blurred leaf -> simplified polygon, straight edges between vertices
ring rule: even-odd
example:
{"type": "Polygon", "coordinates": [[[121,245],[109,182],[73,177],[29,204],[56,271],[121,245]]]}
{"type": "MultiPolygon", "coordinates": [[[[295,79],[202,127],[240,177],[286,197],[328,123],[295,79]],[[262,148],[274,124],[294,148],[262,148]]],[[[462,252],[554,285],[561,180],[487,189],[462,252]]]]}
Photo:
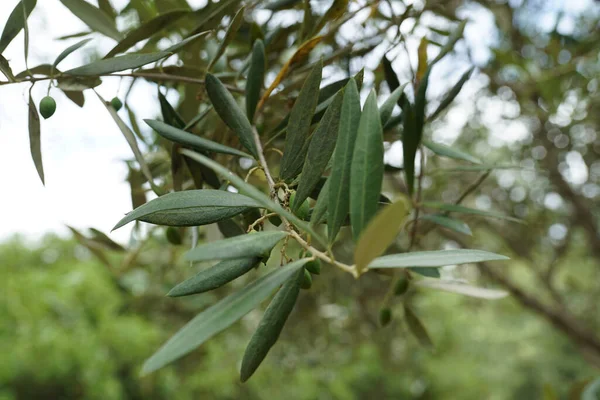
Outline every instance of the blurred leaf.
{"type": "Polygon", "coordinates": [[[440,60],[450,52],[453,50],[458,40],[462,37],[467,21],[463,19],[449,37],[448,40],[435,59],[431,62],[430,67],[437,63],[440,60]]]}
{"type": "Polygon", "coordinates": [[[360,95],[356,83],[354,79],[350,79],[345,88],[341,112],[339,130],[339,137],[333,157],[333,162],[329,181],[334,182],[329,186],[328,205],[328,231],[329,243],[333,243],[343,222],[346,218],[349,212],[350,203],[349,199],[351,166],[361,113],[360,102],[360,95]]]}
{"type": "Polygon", "coordinates": [[[433,208],[449,212],[454,212],[466,214],[481,215],[481,216],[494,218],[506,220],[514,222],[523,223],[523,221],[517,218],[511,217],[501,213],[470,208],[458,205],[438,202],[423,202],[421,206],[428,208],[433,208]]]}
{"type": "Polygon", "coordinates": [[[89,228],[89,230],[92,235],[91,241],[92,240],[98,243],[111,250],[121,252],[125,252],[125,248],[124,248],[119,244],[115,242],[102,232],[94,228],[89,228]]]}
{"type": "Polygon", "coordinates": [[[348,7],[349,0],[334,0],[331,6],[326,12],[317,22],[312,34],[316,34],[320,32],[327,22],[335,21],[345,13],[348,7]]]}
{"type": "Polygon", "coordinates": [[[315,24],[314,17],[311,7],[310,0],[303,0],[302,4],[303,14],[302,22],[298,38],[299,41],[304,41],[308,37],[310,37],[313,30],[314,22],[315,24]]]}
{"type": "Polygon", "coordinates": [[[9,16],[2,33],[0,37],[0,54],[3,53],[6,48],[24,27],[27,19],[37,4],[37,0],[23,0],[19,1],[9,16]],[[26,12],[25,19],[24,17],[25,11],[26,12]]]}
{"type": "Polygon", "coordinates": [[[210,31],[203,31],[205,32],[200,32],[193,35],[174,45],[169,47],[170,48],[165,49],[165,52],[169,52],[174,54],[180,51],[184,48],[191,43],[192,43],[199,38],[207,35],[211,33],[210,31]]]}
{"type": "Polygon", "coordinates": [[[213,3],[209,6],[198,10],[194,12],[195,16],[200,20],[192,31],[190,36],[192,36],[204,29],[205,25],[209,23],[214,23],[221,20],[224,13],[230,14],[234,10],[238,8],[240,0],[223,0],[218,3],[213,3]]]}
{"type": "Polygon", "coordinates": [[[357,137],[351,164],[350,193],[350,216],[354,241],[358,240],[361,234],[377,211],[382,184],[384,169],[383,156],[384,158],[383,135],[380,117],[377,105],[376,93],[372,90],[365,103],[360,119],[357,137]]]}
{"type": "Polygon", "coordinates": [[[82,91],[76,91],[62,90],[65,95],[74,103],[79,107],[83,107],[85,103],[85,97],[82,91]]]}
{"type": "Polygon", "coordinates": [[[402,135],[403,151],[403,165],[406,183],[409,194],[412,194],[414,189],[415,171],[415,160],[416,154],[419,144],[419,134],[417,133],[416,122],[414,107],[407,101],[403,103],[402,115],[403,117],[403,131],[402,135]]]}
{"type": "Polygon", "coordinates": [[[453,231],[471,236],[472,232],[468,225],[462,221],[450,218],[445,216],[439,215],[424,215],[419,217],[419,219],[429,221],[453,231]]]}
{"type": "Polygon", "coordinates": [[[410,200],[404,197],[402,197],[391,205],[386,206],[373,217],[360,236],[354,251],[354,259],[358,273],[362,274],[373,260],[384,252],[394,241],[398,233],[410,211],[410,200]]]}
{"type": "Polygon", "coordinates": [[[99,9],[112,19],[114,21],[117,15],[115,10],[113,6],[111,5],[110,0],[98,0],[99,9]]]}
{"type": "Polygon", "coordinates": [[[301,171],[307,151],[311,122],[317,104],[322,71],[322,62],[320,61],[312,70],[303,85],[299,95],[292,109],[288,125],[283,156],[281,162],[280,178],[284,180],[290,180],[297,176],[301,171]]]}
{"type": "Polygon", "coordinates": [[[300,289],[300,278],[304,271],[301,271],[291,276],[274,297],[267,308],[260,323],[247,346],[243,358],[240,373],[241,382],[245,382],[251,377],[267,355],[272,346],[276,343],[283,328],[289,316],[293,309],[298,297],[300,289]]]}
{"type": "Polygon", "coordinates": [[[217,222],[218,228],[222,235],[227,238],[232,237],[239,236],[245,234],[245,230],[241,228],[237,222],[233,219],[225,219],[217,222]]]}
{"type": "Polygon", "coordinates": [[[154,185],[152,175],[148,166],[143,157],[136,140],[135,135],[131,130],[119,116],[116,110],[97,93],[96,94],[111,116],[116,123],[129,145],[139,165],[142,172],[148,181],[155,193],[159,194],[158,188],[154,185]]]}
{"type": "Polygon", "coordinates": [[[321,178],[334,151],[338,134],[343,96],[343,92],[339,92],[335,97],[331,105],[327,110],[323,118],[316,129],[310,141],[305,162],[303,167],[294,202],[291,206],[293,210],[297,210],[300,206],[308,197],[321,178]]]}
{"type": "Polygon", "coordinates": [[[174,226],[196,226],[209,224],[232,217],[259,205],[255,200],[243,195],[221,190],[203,189],[205,190],[191,190],[169,193],[154,199],[129,213],[117,223],[113,230],[117,229],[132,221],[137,220],[159,225],[174,226]]]}
{"type": "Polygon", "coordinates": [[[150,63],[155,62],[172,54],[171,52],[156,52],[158,53],[138,54],[128,54],[108,59],[103,59],[95,61],[89,64],[72,69],[64,72],[64,74],[84,76],[95,76],[104,75],[129,69],[137,68],[150,63]]]}
{"type": "Polygon", "coordinates": [[[423,251],[388,255],[377,258],[370,263],[368,267],[371,269],[378,268],[433,267],[440,267],[450,265],[481,262],[485,261],[508,260],[509,257],[481,250],[459,249],[453,250],[423,251]]]}
{"type": "Polygon", "coordinates": [[[286,9],[293,8],[297,3],[301,1],[302,0],[274,0],[263,6],[263,8],[269,10],[274,11],[278,11],[286,9]]]}
{"type": "Polygon", "coordinates": [[[434,112],[429,118],[431,120],[435,119],[437,116],[449,106],[459,93],[463,86],[468,80],[473,72],[474,68],[471,68],[463,74],[459,80],[445,96],[442,100],[437,108],[434,112]]]}
{"type": "Polygon", "coordinates": [[[238,156],[251,158],[253,156],[238,150],[198,136],[166,124],[166,123],[156,120],[143,120],[161,136],[169,140],[183,145],[199,151],[209,151],[218,153],[229,154],[238,156]]]}
{"type": "Polygon", "coordinates": [[[481,161],[477,158],[452,147],[443,144],[427,141],[423,141],[423,144],[437,155],[447,157],[453,159],[466,161],[477,164],[481,164],[481,161]]]}
{"type": "Polygon", "coordinates": [[[83,46],[93,39],[89,38],[80,41],[64,50],[65,51],[61,52],[52,65],[52,69],[55,70],[59,63],[63,60],[69,55],[83,46]]]}
{"type": "Polygon", "coordinates": [[[244,19],[245,6],[242,6],[237,12],[233,18],[227,30],[224,38],[207,68],[207,70],[211,70],[214,65],[219,59],[223,54],[228,46],[235,37],[244,19]]]}
{"type": "Polygon", "coordinates": [[[433,347],[433,343],[425,327],[422,323],[409,307],[405,303],[404,308],[405,319],[408,327],[412,334],[416,337],[420,344],[426,347],[433,347]]]}
{"type": "Polygon", "coordinates": [[[230,128],[236,133],[240,141],[251,153],[255,158],[259,156],[254,139],[254,135],[251,124],[246,116],[240,108],[231,94],[225,87],[218,78],[211,74],[206,74],[206,89],[211,102],[216,112],[226,124],[230,128]]]}
{"type": "Polygon", "coordinates": [[[165,97],[160,90],[160,88],[156,88],[158,89],[158,96],[162,115],[165,123],[171,126],[179,128],[182,128],[186,125],[182,118],[172,106],[165,97]]]}
{"type": "Polygon", "coordinates": [[[256,107],[260,97],[260,93],[263,88],[266,66],[266,56],[263,42],[259,39],[254,42],[246,85],[246,111],[248,119],[252,122],[254,118],[256,107]]]}
{"type": "Polygon", "coordinates": [[[506,297],[508,294],[506,291],[474,287],[460,282],[439,280],[421,280],[414,283],[417,285],[417,286],[455,293],[477,298],[488,299],[498,299],[506,297]]]}
{"type": "Polygon", "coordinates": [[[328,211],[329,198],[330,194],[330,187],[331,177],[325,181],[325,182],[318,196],[317,201],[312,211],[310,223],[313,226],[320,224],[325,218],[328,211]]]}
{"type": "Polygon", "coordinates": [[[184,16],[190,14],[190,10],[174,10],[158,16],[143,24],[126,35],[124,39],[119,42],[116,46],[107,53],[104,59],[112,58],[119,53],[125,52],[139,42],[146,39],[159,32],[171,24],[175,22],[184,16]]]}
{"type": "Polygon", "coordinates": [[[1,72],[5,75],[9,82],[15,82],[15,76],[14,76],[11,68],[8,62],[8,60],[1,55],[0,56],[0,72],[1,72]]]}
{"type": "Polygon", "coordinates": [[[114,23],[109,16],[104,13],[103,11],[84,0],[60,0],[63,5],[67,7],[70,11],[93,30],[98,32],[115,40],[118,41],[122,38],[122,34],[117,29],[114,23]]]}
{"type": "Polygon", "coordinates": [[[416,81],[421,82],[426,72],[428,67],[427,58],[427,49],[429,42],[427,37],[423,37],[420,42],[418,49],[418,65],[416,73],[416,81]]]}
{"type": "Polygon", "coordinates": [[[404,94],[404,90],[407,84],[406,82],[404,85],[400,86],[394,90],[382,105],[380,109],[381,124],[384,125],[388,122],[392,115],[393,110],[395,106],[399,101],[400,97],[404,94]]]}
{"type": "Polygon", "coordinates": [[[87,77],[83,76],[62,76],[57,79],[57,88],[68,91],[81,91],[99,86],[102,82],[101,79],[96,76],[91,76],[87,77]]]}
{"type": "MultiPolygon", "coordinates": [[[[257,107],[259,110],[269,97],[272,92],[281,82],[288,72],[291,66],[297,63],[303,59],[322,41],[323,37],[321,35],[308,40],[301,45],[287,62],[283,66],[272,83],[263,95],[257,107]]],[[[322,70],[322,61],[317,65],[320,65],[322,70]]]]}
{"type": "Polygon", "coordinates": [[[257,257],[251,258],[244,258],[222,261],[211,267],[203,270],[192,277],[180,283],[170,290],[167,296],[172,297],[177,297],[203,293],[220,287],[247,273],[258,265],[261,259],[257,257]]]}
{"type": "Polygon", "coordinates": [[[261,303],[280,285],[300,270],[309,259],[303,259],[276,269],[237,292],[220,301],[199,314],[172,337],[151,357],[146,361],[142,369],[142,374],[146,375],[158,369],[190,352],[216,334],[227,328],[261,303]]]}
{"type": "Polygon", "coordinates": [[[81,32],[73,34],[61,36],[55,39],[60,40],[67,40],[81,37],[89,35],[90,35],[94,32],[88,31],[84,31],[86,32],[81,32]]]}
{"type": "Polygon", "coordinates": [[[232,185],[261,204],[261,206],[285,218],[296,226],[312,236],[313,239],[323,245],[325,245],[325,242],[320,235],[313,230],[310,226],[277,203],[273,202],[268,196],[255,187],[247,183],[242,179],[218,163],[200,154],[187,150],[181,150],[181,153],[202,164],[210,168],[226,179],[230,181],[232,185]]]}
{"type": "Polygon", "coordinates": [[[41,132],[39,115],[34,101],[31,95],[31,90],[33,87],[32,85],[29,92],[29,102],[28,106],[29,108],[28,115],[29,135],[31,156],[39,176],[43,184],[45,184],[44,179],[44,171],[42,162],[41,143],[41,132]]]}
{"type": "Polygon", "coordinates": [[[268,254],[276,244],[289,234],[287,232],[279,231],[270,231],[266,232],[262,231],[248,234],[206,243],[200,245],[186,253],[185,260],[194,262],[203,261],[208,261],[218,259],[224,260],[245,257],[261,257],[266,253],[268,254]]]}
{"type": "Polygon", "coordinates": [[[441,276],[439,269],[436,267],[420,267],[416,268],[408,267],[408,269],[422,276],[423,276],[431,278],[440,278],[441,276]]]}
{"type": "Polygon", "coordinates": [[[583,391],[581,396],[581,400],[597,400],[600,396],[600,378],[599,378],[586,385],[584,390],[583,391]]]}

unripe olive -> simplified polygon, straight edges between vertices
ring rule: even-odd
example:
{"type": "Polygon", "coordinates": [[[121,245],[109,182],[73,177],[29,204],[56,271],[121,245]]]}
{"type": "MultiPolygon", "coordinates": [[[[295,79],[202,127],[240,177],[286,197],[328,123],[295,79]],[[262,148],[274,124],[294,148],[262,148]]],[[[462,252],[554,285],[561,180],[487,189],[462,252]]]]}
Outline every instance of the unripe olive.
{"type": "Polygon", "coordinates": [[[41,100],[39,105],[40,113],[43,117],[44,119],[48,119],[49,118],[55,113],[56,107],[56,103],[54,99],[50,96],[46,96],[41,100]]]}
{"type": "Polygon", "coordinates": [[[117,111],[118,111],[122,108],[123,104],[121,100],[117,97],[114,97],[110,102],[112,107],[117,111]]]}
{"type": "Polygon", "coordinates": [[[399,279],[396,284],[394,289],[394,293],[396,296],[400,296],[404,294],[408,289],[409,285],[409,281],[406,276],[402,275],[399,279]]]}
{"type": "Polygon", "coordinates": [[[389,307],[385,307],[385,308],[380,309],[379,316],[379,320],[380,324],[382,327],[388,325],[390,322],[392,317],[392,313],[390,308],[389,307]]]}
{"type": "Polygon", "coordinates": [[[300,287],[307,290],[311,288],[312,284],[312,277],[310,273],[305,269],[303,271],[303,276],[301,279],[300,287]]]}
{"type": "Polygon", "coordinates": [[[316,275],[320,275],[321,269],[321,262],[319,259],[315,259],[305,264],[305,268],[311,273],[316,275]]]}
{"type": "Polygon", "coordinates": [[[276,215],[268,218],[270,223],[274,225],[275,226],[280,226],[282,222],[281,218],[277,215],[276,215]]]}
{"type": "Polygon", "coordinates": [[[172,227],[171,226],[167,228],[166,233],[166,237],[169,243],[170,243],[174,245],[181,245],[182,243],[182,238],[180,232],[178,228],[172,227]]]}
{"type": "MultiPolygon", "coordinates": [[[[309,203],[307,198],[294,212],[299,218],[304,220],[307,219],[309,214],[310,208],[309,203]]],[[[294,207],[296,192],[292,190],[291,195],[289,200],[290,208],[294,207]]]]}

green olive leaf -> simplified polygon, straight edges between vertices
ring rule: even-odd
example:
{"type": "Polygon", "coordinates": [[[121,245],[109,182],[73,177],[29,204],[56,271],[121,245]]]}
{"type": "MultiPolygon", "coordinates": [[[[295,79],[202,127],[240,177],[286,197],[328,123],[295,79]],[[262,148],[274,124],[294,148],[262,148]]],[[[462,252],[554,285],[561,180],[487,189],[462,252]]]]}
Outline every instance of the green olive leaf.
{"type": "Polygon", "coordinates": [[[60,0],[63,5],[65,6],[76,16],[93,30],[98,32],[117,41],[121,40],[122,34],[117,29],[112,19],[101,10],[84,0],[60,0]]]}
{"type": "Polygon", "coordinates": [[[112,58],[98,60],[88,64],[64,72],[64,74],[82,76],[94,76],[105,75],[125,70],[137,68],[150,63],[155,62],[169,56],[173,53],[165,51],[165,52],[150,53],[144,54],[128,54],[112,58]]]}
{"type": "Polygon", "coordinates": [[[508,260],[509,257],[481,250],[461,249],[453,250],[421,251],[388,255],[376,258],[369,264],[368,268],[372,269],[377,268],[405,268],[410,267],[414,268],[425,267],[440,267],[450,265],[481,262],[486,261],[508,260]]]}
{"type": "Polygon", "coordinates": [[[242,23],[244,18],[245,7],[241,7],[237,12],[233,18],[227,30],[224,38],[216,52],[207,69],[207,70],[211,70],[215,64],[223,54],[228,46],[234,38],[242,23]]]}
{"type": "Polygon", "coordinates": [[[29,92],[29,102],[28,106],[29,108],[28,115],[29,135],[31,156],[39,176],[43,184],[45,184],[44,179],[44,172],[42,160],[41,145],[41,135],[40,118],[34,101],[31,95],[31,90],[32,86],[29,92]]]}
{"type": "Polygon", "coordinates": [[[289,234],[287,232],[279,231],[270,231],[266,232],[257,232],[233,237],[214,242],[204,243],[187,252],[185,256],[185,260],[194,262],[215,260],[218,259],[222,260],[239,258],[244,257],[258,257],[268,252],[281,240],[289,234]]]}
{"type": "Polygon", "coordinates": [[[253,120],[257,105],[260,98],[260,93],[263,88],[266,66],[266,59],[265,48],[262,40],[258,39],[254,43],[252,51],[246,86],[246,113],[249,120],[253,120]]]}
{"type": "Polygon", "coordinates": [[[11,13],[5,25],[1,36],[0,37],[0,54],[3,53],[6,48],[25,26],[26,20],[29,16],[37,4],[37,0],[23,0],[19,1],[11,13]]]}

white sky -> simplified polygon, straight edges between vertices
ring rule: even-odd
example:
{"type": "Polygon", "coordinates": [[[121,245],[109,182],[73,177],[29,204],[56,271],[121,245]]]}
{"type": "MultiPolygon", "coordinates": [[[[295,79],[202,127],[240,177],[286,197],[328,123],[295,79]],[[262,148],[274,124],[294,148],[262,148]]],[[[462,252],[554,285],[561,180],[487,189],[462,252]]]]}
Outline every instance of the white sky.
{"type": "MultiPolygon", "coordinates": [[[[57,102],[57,113],[48,120],[42,120],[42,148],[46,185],[42,186],[30,157],[27,121],[27,108],[28,84],[0,86],[0,185],[2,189],[0,200],[0,241],[18,232],[32,239],[50,231],[66,234],[65,224],[80,228],[94,227],[108,233],[123,214],[131,210],[129,186],[124,180],[127,172],[122,159],[131,158],[131,152],[125,140],[107,112],[91,91],[85,91],[86,103],[83,109],[78,108],[55,88],[51,93],[57,102]]],[[[58,1],[40,1],[29,19],[30,37],[29,66],[52,62],[63,49],[81,39],[58,41],[57,37],[87,30],[86,26],[74,16],[58,1]]],[[[155,85],[139,82],[131,94],[129,103],[137,112],[138,118],[154,118],[159,114],[155,85]]],[[[472,50],[485,52],[485,47],[490,44],[490,36],[480,34],[493,21],[480,14],[467,28],[466,35],[472,50]]],[[[15,74],[24,69],[22,32],[11,44],[3,54],[9,61],[15,74]]],[[[103,84],[96,90],[109,100],[118,93],[120,81],[115,78],[103,78],[103,84]]],[[[101,53],[109,50],[114,44],[113,40],[94,34],[94,41],[87,46],[88,52],[95,48],[101,53]]],[[[86,52],[81,50],[71,55],[60,64],[62,70],[83,64],[86,52]]],[[[453,112],[449,113],[450,130],[457,134],[468,112],[453,112]]],[[[0,9],[0,27],[4,22],[19,0],[3,0],[0,9]]],[[[33,96],[37,103],[46,94],[47,82],[40,82],[34,87],[33,96]]],[[[456,67],[453,74],[440,74],[439,78],[447,82],[454,82],[464,69],[456,67]]],[[[113,233],[111,238],[126,241],[130,230],[125,227],[113,233]]],[[[572,1],[565,0],[567,4],[589,5],[590,0],[572,1]]],[[[122,7],[127,0],[112,0],[115,7],[122,7]]],[[[465,88],[471,95],[478,85],[468,90],[468,84],[465,88]]],[[[411,47],[419,45],[417,40],[411,47]]]]}

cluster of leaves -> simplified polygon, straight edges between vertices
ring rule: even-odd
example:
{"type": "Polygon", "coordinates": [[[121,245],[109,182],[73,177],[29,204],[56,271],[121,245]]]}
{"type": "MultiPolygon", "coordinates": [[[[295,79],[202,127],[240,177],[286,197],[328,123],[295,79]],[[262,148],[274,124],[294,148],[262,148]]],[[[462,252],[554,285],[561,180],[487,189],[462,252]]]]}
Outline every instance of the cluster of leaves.
{"type": "MultiPolygon", "coordinates": [[[[118,115],[118,102],[107,102],[98,96],[129,143],[139,167],[137,187],[146,182],[159,197],[149,202],[133,195],[135,209],[121,220],[114,229],[136,220],[168,227],[170,242],[181,243],[180,227],[196,227],[216,223],[226,239],[194,246],[184,257],[191,262],[220,261],[171,289],[170,296],[185,296],[213,290],[251,271],[270,259],[272,250],[282,242],[280,265],[244,288],[201,312],[159,349],[142,368],[147,374],[185,355],[244,316],[276,292],[248,346],[242,362],[241,380],[249,379],[277,339],[303,287],[309,289],[313,274],[318,274],[321,261],[357,278],[369,271],[393,275],[389,293],[401,296],[412,286],[436,289],[485,298],[501,298],[505,292],[472,287],[462,282],[441,280],[438,268],[446,265],[508,259],[482,250],[449,250],[411,251],[416,239],[415,228],[420,220],[464,234],[471,234],[466,223],[450,217],[450,213],[494,214],[464,207],[456,203],[424,202],[419,196],[424,169],[416,174],[415,161],[425,147],[438,155],[469,162],[484,171],[490,168],[469,154],[423,139],[425,126],[451,103],[472,72],[468,71],[448,92],[432,115],[426,115],[428,81],[433,66],[450,52],[461,37],[466,23],[460,23],[432,61],[427,60],[428,41],[424,39],[420,47],[418,71],[412,84],[415,99],[411,101],[387,57],[381,60],[391,95],[378,107],[376,90],[371,90],[362,107],[360,99],[364,71],[323,86],[323,67],[332,60],[311,56],[341,25],[348,2],[336,1],[312,27],[289,33],[298,47],[264,90],[269,61],[278,57],[280,49],[267,47],[274,39],[261,33],[252,35],[252,50],[243,56],[243,66],[233,79],[245,81],[244,90],[224,83],[227,74],[211,73],[244,24],[260,28],[255,22],[246,22],[244,7],[232,18],[200,81],[169,73],[184,67],[161,65],[168,57],[207,38],[209,21],[218,21],[236,1],[224,0],[197,11],[169,11],[151,19],[124,35],[117,30],[108,12],[81,0],[61,0],[73,13],[94,30],[119,42],[103,59],[63,72],[56,69],[62,60],[88,42],[84,40],[60,53],[53,65],[40,65],[13,76],[6,58],[1,59],[2,71],[11,83],[48,80],[75,99],[81,99],[81,91],[96,87],[104,76],[128,76],[160,81],[202,83],[209,104],[193,118],[182,118],[159,90],[159,99],[164,121],[145,120],[171,151],[171,184],[162,184],[156,178],[156,168],[147,162],[137,142],[145,140],[136,127],[131,127],[118,115]],[[384,132],[397,128],[401,132],[396,139],[403,142],[405,192],[392,201],[382,193],[386,167],[384,160],[384,132]],[[161,51],[123,53],[142,40],[154,38],[167,24],[191,14],[199,20],[182,41],[161,51]],[[273,97],[302,85],[289,113],[280,117],[275,129],[267,129],[264,117],[277,111],[273,97]],[[213,111],[232,134],[215,141],[194,133],[192,129],[213,111]],[[344,239],[340,234],[342,226],[350,226],[355,249],[352,263],[338,261],[333,246],[344,239]],[[252,165],[245,179],[232,170],[242,159],[252,165]],[[411,213],[410,245],[401,249],[397,238],[408,230],[411,213]],[[278,165],[267,160],[265,149],[282,153],[278,165]],[[303,250],[299,257],[289,252],[289,242],[296,241],[303,250]],[[234,93],[245,92],[245,112],[234,93]],[[253,175],[265,178],[254,184],[249,180],[253,175]],[[421,215],[423,209],[434,209],[437,213],[421,215]],[[159,63],[155,68],[139,69],[151,63],[159,63]],[[393,117],[396,104],[402,111],[393,117]],[[129,75],[120,72],[134,69],[129,75]],[[275,93],[282,83],[285,88],[275,93]],[[327,27],[328,33],[318,36],[327,27]],[[434,279],[420,278],[413,273],[434,279]]],[[[27,32],[27,18],[36,1],[21,1],[10,16],[0,42],[9,43],[22,28],[27,32]]],[[[32,156],[42,182],[44,178],[40,144],[40,123],[35,103],[30,95],[29,115],[32,156]]],[[[407,304],[404,311],[409,327],[425,343],[431,342],[422,323],[407,304]]],[[[379,319],[385,326],[391,318],[387,295],[379,319]]]]}

